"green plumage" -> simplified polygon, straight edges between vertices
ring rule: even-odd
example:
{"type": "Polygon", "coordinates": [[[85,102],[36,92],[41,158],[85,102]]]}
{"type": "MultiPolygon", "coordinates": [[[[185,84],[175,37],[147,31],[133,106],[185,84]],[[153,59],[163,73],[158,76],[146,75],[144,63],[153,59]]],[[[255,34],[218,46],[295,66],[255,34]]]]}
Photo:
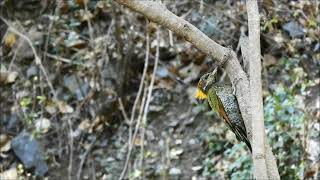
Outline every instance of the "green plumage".
{"type": "Polygon", "coordinates": [[[251,152],[251,145],[247,137],[245,126],[242,117],[238,104],[237,100],[234,94],[233,95],[233,90],[231,86],[223,83],[215,83],[208,87],[208,91],[207,95],[208,97],[208,101],[212,109],[218,113],[220,117],[224,120],[227,125],[234,133],[239,141],[245,142],[251,152]]]}
{"type": "Polygon", "coordinates": [[[246,143],[246,144],[252,153],[251,145],[248,139],[246,130],[245,126],[238,104],[236,97],[233,93],[233,89],[232,86],[222,83],[216,82],[216,79],[214,73],[208,73],[203,75],[200,79],[198,83],[197,89],[196,98],[200,101],[207,99],[212,109],[219,114],[220,118],[223,119],[226,124],[229,128],[236,136],[238,140],[246,143]]]}

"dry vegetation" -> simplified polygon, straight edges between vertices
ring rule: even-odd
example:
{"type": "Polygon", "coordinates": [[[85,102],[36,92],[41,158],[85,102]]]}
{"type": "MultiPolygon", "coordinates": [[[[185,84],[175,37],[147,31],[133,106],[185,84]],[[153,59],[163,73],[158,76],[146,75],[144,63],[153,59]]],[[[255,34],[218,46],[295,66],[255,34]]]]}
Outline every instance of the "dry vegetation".
{"type": "MultiPolygon", "coordinates": [[[[88,1],[83,0],[65,1],[5,0],[0,2],[1,17],[0,82],[0,179],[8,177],[13,178],[35,176],[44,176],[52,179],[118,179],[121,175],[130,179],[138,179],[143,176],[149,179],[176,179],[207,178],[228,179],[251,178],[252,174],[250,157],[245,150],[245,145],[237,142],[234,136],[214,113],[210,112],[206,104],[197,105],[193,96],[196,83],[201,75],[216,66],[214,61],[194,48],[181,37],[112,1],[88,1]]],[[[263,63],[263,90],[266,131],[277,160],[281,179],[314,179],[319,178],[320,84],[319,71],[320,67],[319,20],[319,3],[315,1],[278,1],[264,0],[259,4],[261,15],[261,48],[263,63]]],[[[247,33],[247,21],[244,1],[164,1],[169,10],[193,24],[208,36],[222,45],[233,47],[242,63],[239,41],[241,33],[247,33]]],[[[224,69],[219,69],[218,73],[221,81],[229,82],[224,69]]]]}

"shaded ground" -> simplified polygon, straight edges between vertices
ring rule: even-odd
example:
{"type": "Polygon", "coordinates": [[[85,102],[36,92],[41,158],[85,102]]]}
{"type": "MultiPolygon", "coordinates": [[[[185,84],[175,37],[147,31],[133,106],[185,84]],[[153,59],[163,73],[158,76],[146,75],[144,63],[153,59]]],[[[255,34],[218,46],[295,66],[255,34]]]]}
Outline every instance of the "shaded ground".
{"type": "MultiPolygon", "coordinates": [[[[23,132],[27,132],[31,138],[26,143],[38,143],[33,152],[42,151],[41,156],[50,169],[43,175],[52,179],[107,179],[118,179],[123,169],[128,151],[129,121],[144,69],[147,39],[149,33],[150,53],[141,95],[135,111],[136,115],[132,127],[133,131],[140,116],[147,112],[147,124],[138,126],[139,132],[133,142],[134,146],[129,161],[127,179],[139,179],[143,173],[149,179],[193,179],[191,177],[221,179],[247,179],[251,177],[251,163],[250,158],[243,144],[237,142],[234,136],[214,114],[209,112],[206,104],[196,106],[193,96],[195,86],[200,76],[214,66],[214,61],[194,48],[182,38],[175,35],[166,29],[157,26],[140,15],[109,1],[91,1],[87,4],[80,0],[70,1],[12,1],[0,1],[1,14],[0,27],[1,33],[0,66],[0,131],[0,176],[8,174],[15,179],[19,177],[37,177],[37,167],[26,167],[26,163],[10,145],[23,132]],[[151,81],[157,47],[157,29],[160,33],[160,60],[156,73],[150,108],[143,112],[143,99],[151,81]],[[145,127],[145,140],[140,136],[145,127]],[[142,143],[145,150],[141,154],[142,143]]],[[[263,86],[266,128],[283,179],[315,179],[319,174],[319,120],[320,85],[319,74],[320,66],[319,41],[317,3],[310,1],[260,1],[261,21],[261,42],[263,61],[263,86]]],[[[246,33],[246,15],[244,1],[210,1],[203,4],[199,1],[167,2],[167,8],[192,23],[207,35],[225,46],[232,46],[242,63],[241,52],[238,47],[238,41],[243,28],[246,33]]],[[[229,82],[223,68],[218,70],[219,80],[229,82]]]]}
{"type": "MultiPolygon", "coordinates": [[[[205,142],[201,135],[207,132],[209,127],[213,126],[213,121],[207,117],[198,115],[198,113],[192,111],[195,105],[191,105],[186,93],[171,92],[173,99],[159,112],[150,112],[148,120],[148,125],[146,130],[145,153],[145,165],[146,176],[150,178],[177,178],[188,179],[193,176],[196,177],[201,175],[201,169],[205,148],[203,148],[205,142]],[[176,173],[178,175],[171,175],[176,173]]],[[[96,142],[87,158],[87,164],[84,169],[83,176],[93,180],[92,174],[96,174],[96,178],[104,177],[108,179],[117,179],[122,172],[125,160],[127,154],[126,149],[128,145],[128,127],[124,125],[120,125],[117,129],[116,133],[107,137],[103,131],[99,141],[96,142]],[[94,166],[95,171],[89,166],[94,166]]],[[[49,176],[56,179],[67,176],[67,166],[63,167],[57,168],[50,172],[49,176]]],[[[133,165],[139,162],[140,156],[138,151],[134,150],[130,159],[133,165]]],[[[140,138],[137,137],[135,148],[140,149],[140,138]]],[[[79,160],[74,160],[75,172],[78,170],[79,160]]],[[[79,157],[84,153],[75,152],[75,157],[79,157]]],[[[165,90],[161,90],[166,94],[170,93],[165,90]]],[[[133,166],[131,171],[136,171],[133,166]]],[[[67,160],[66,162],[61,164],[68,164],[67,160]]]]}

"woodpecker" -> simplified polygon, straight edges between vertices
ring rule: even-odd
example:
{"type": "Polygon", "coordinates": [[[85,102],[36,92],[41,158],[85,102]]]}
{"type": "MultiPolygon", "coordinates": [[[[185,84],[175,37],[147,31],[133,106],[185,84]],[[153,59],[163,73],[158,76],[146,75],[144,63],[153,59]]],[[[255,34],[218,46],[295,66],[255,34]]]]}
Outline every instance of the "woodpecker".
{"type": "Polygon", "coordinates": [[[199,102],[203,102],[204,100],[208,100],[208,102],[213,111],[217,112],[221,119],[223,119],[226,124],[230,130],[234,133],[238,141],[243,141],[252,153],[252,150],[250,142],[247,136],[247,132],[242,117],[236,97],[233,92],[233,88],[229,85],[221,82],[216,82],[216,78],[214,74],[207,73],[203,75],[200,79],[198,83],[196,92],[195,97],[199,102]]]}

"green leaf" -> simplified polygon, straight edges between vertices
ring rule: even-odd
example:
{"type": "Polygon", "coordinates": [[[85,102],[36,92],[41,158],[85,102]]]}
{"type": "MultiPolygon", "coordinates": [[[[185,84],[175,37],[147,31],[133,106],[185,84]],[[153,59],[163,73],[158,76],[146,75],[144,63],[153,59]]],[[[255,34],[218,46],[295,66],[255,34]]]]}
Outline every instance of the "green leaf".
{"type": "Polygon", "coordinates": [[[26,107],[31,104],[32,99],[30,98],[32,97],[26,97],[22,98],[20,102],[20,106],[25,107],[26,107]]]}

